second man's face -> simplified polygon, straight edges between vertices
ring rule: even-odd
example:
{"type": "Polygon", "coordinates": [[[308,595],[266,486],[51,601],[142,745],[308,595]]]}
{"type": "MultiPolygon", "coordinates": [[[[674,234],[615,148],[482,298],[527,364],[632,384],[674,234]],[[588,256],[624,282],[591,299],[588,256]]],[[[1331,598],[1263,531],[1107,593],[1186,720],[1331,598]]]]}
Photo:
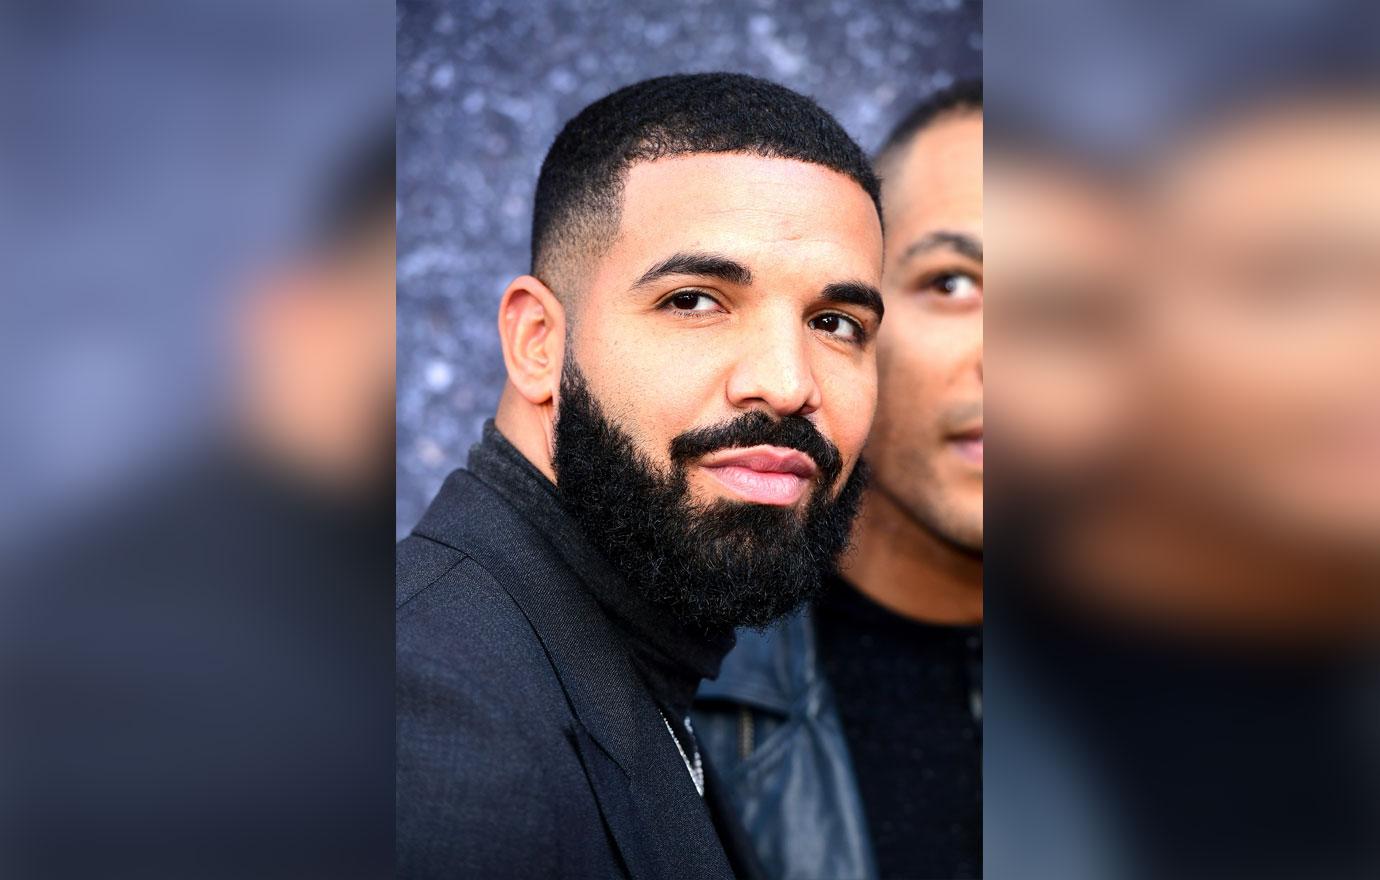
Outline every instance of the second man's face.
{"type": "Polygon", "coordinates": [[[878,361],[880,392],[875,428],[868,452],[874,487],[910,517],[950,542],[980,553],[983,537],[983,205],[982,116],[977,112],[965,112],[943,118],[926,127],[884,170],[884,203],[887,215],[885,282],[887,321],[879,339],[878,361]]]}

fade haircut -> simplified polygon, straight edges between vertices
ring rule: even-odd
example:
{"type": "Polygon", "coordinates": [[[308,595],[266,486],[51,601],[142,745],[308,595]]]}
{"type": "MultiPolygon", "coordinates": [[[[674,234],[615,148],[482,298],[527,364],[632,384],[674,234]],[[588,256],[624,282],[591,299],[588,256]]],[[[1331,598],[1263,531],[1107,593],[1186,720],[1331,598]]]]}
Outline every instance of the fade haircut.
{"type": "Polygon", "coordinates": [[[780,85],[742,74],[706,73],[664,76],[629,85],[589,105],[563,127],[544,159],[536,189],[531,240],[532,273],[566,297],[558,287],[573,283],[566,274],[568,268],[606,252],[618,234],[626,171],[635,163],[698,153],[741,153],[809,162],[842,173],[858,183],[881,213],[880,187],[865,154],[833,117],[812,100],[780,85]]]}
{"type": "Polygon", "coordinates": [[[894,160],[914,139],[925,128],[941,119],[954,115],[983,112],[983,87],[981,79],[967,79],[932,93],[911,109],[896,125],[883,143],[874,160],[874,165],[885,176],[886,170],[894,160]]]}

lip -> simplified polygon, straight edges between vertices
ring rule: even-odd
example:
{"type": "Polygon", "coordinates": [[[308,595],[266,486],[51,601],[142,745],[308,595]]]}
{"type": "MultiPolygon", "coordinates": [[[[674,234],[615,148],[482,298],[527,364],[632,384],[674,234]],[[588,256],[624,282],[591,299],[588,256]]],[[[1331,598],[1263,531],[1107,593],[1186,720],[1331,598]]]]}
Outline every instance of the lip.
{"type": "Polygon", "coordinates": [[[952,434],[947,437],[946,441],[962,459],[979,468],[983,466],[984,456],[983,441],[984,437],[983,426],[980,424],[952,434]]]}
{"type": "Polygon", "coordinates": [[[748,502],[776,506],[790,506],[797,503],[819,470],[811,458],[796,450],[772,446],[751,447],[725,450],[707,455],[698,465],[731,493],[748,502]]]}

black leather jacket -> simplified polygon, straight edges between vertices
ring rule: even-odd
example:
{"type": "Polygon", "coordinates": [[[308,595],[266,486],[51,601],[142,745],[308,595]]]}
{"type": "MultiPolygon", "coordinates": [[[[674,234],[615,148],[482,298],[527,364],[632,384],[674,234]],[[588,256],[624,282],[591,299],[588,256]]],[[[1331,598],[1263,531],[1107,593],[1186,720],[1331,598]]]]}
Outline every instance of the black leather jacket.
{"type": "Polygon", "coordinates": [[[741,818],[768,876],[777,880],[875,880],[877,872],[853,767],[832,693],[822,673],[815,648],[814,626],[808,610],[790,617],[764,633],[747,630],[739,632],[737,645],[723,662],[719,678],[701,683],[692,715],[700,747],[708,755],[741,818]]]}

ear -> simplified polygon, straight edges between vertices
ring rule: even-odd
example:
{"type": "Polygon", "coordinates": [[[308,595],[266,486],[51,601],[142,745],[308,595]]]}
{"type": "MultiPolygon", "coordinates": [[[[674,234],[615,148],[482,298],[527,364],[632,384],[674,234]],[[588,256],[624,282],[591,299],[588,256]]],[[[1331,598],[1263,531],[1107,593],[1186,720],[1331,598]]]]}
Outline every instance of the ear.
{"type": "Polygon", "coordinates": [[[554,400],[558,393],[565,337],[565,309],[550,289],[538,279],[529,274],[514,279],[503,294],[499,309],[498,326],[509,381],[523,398],[535,405],[544,405],[554,400]]]}

